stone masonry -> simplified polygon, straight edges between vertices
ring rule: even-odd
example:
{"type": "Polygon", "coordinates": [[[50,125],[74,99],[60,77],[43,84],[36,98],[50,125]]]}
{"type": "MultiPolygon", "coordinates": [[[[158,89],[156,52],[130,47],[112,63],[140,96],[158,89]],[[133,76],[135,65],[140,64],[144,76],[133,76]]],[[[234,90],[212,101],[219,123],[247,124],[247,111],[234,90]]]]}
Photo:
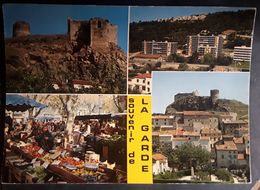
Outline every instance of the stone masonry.
{"type": "Polygon", "coordinates": [[[103,50],[108,48],[110,43],[117,45],[117,26],[112,24],[107,20],[105,20],[101,18],[94,18],[87,21],[79,21],[68,18],[68,35],[69,41],[77,45],[81,46],[86,45],[86,46],[90,46],[94,49],[99,50],[103,50]]]}

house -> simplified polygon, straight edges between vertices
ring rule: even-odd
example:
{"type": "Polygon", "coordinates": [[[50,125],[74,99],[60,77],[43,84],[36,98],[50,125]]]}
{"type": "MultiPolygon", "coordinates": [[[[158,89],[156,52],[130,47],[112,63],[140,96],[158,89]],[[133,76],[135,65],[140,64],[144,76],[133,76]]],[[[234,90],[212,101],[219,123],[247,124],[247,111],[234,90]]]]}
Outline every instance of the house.
{"type": "Polygon", "coordinates": [[[222,131],[224,135],[229,135],[237,137],[241,137],[244,134],[248,134],[248,122],[246,121],[240,120],[236,120],[234,121],[223,121],[221,124],[222,131]]]}
{"type": "Polygon", "coordinates": [[[140,92],[142,94],[150,94],[151,92],[152,85],[151,84],[151,75],[150,73],[146,73],[144,74],[139,74],[136,76],[128,79],[128,89],[131,90],[136,90],[140,92]]]}
{"type": "Polygon", "coordinates": [[[168,161],[167,157],[160,153],[155,153],[152,155],[153,167],[153,175],[157,175],[161,173],[166,173],[164,172],[169,171],[173,170],[168,166],[168,161]]]}
{"type": "Polygon", "coordinates": [[[73,86],[75,90],[78,90],[86,88],[93,88],[93,83],[89,81],[81,80],[73,80],[73,86]]]}
{"type": "Polygon", "coordinates": [[[219,129],[215,128],[204,127],[206,128],[202,128],[200,132],[201,136],[202,137],[209,138],[210,142],[211,149],[212,148],[214,148],[214,143],[221,140],[222,136],[221,131],[219,129]]]}
{"type": "Polygon", "coordinates": [[[217,128],[219,124],[218,116],[213,113],[205,111],[184,111],[183,114],[184,121],[184,125],[190,126],[194,126],[193,125],[194,122],[198,122],[205,126],[207,126],[213,128],[217,128]]]}
{"type": "MultiPolygon", "coordinates": [[[[221,144],[217,144],[215,145],[216,159],[216,163],[217,167],[226,168],[227,168],[232,165],[238,165],[238,150],[236,144],[232,141],[228,141],[230,140],[221,142],[221,144]]],[[[241,154],[239,157],[240,158],[241,154]]]]}
{"type": "Polygon", "coordinates": [[[173,126],[174,120],[173,121],[173,116],[165,115],[153,115],[152,118],[152,124],[153,128],[157,128],[158,129],[162,127],[160,126],[173,126]]]}

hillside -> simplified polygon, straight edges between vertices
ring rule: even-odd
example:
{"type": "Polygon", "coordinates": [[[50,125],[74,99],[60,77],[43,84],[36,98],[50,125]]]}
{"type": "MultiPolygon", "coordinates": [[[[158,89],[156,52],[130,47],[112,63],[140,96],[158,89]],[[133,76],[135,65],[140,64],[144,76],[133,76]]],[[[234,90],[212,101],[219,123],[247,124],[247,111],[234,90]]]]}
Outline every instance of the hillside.
{"type": "Polygon", "coordinates": [[[79,50],[75,52],[68,41],[66,35],[55,35],[37,36],[31,36],[8,39],[5,41],[6,65],[6,88],[7,92],[74,92],[72,81],[75,80],[89,81],[93,87],[90,91],[83,91],[90,93],[125,93],[126,89],[126,58],[125,53],[114,44],[111,43],[109,49],[108,53],[100,52],[88,46],[84,46],[79,50]],[[58,91],[53,88],[53,83],[61,84],[61,88],[58,91]]]}
{"type": "Polygon", "coordinates": [[[248,105],[236,100],[234,100],[222,99],[218,101],[218,104],[219,106],[229,108],[227,109],[231,112],[236,112],[238,114],[238,118],[241,119],[248,119],[248,114],[249,112],[248,107],[249,109],[248,105]]]}
{"type": "Polygon", "coordinates": [[[237,113],[239,120],[242,116],[243,119],[248,119],[248,105],[236,100],[220,99],[219,98],[214,106],[213,107],[210,97],[196,96],[189,96],[185,98],[183,98],[174,102],[167,106],[165,113],[166,114],[171,114],[177,111],[207,111],[228,112],[233,112],[237,113]]]}
{"type": "MultiPolygon", "coordinates": [[[[129,33],[130,41],[130,52],[135,52],[141,50],[141,43],[143,40],[147,40],[166,41],[164,40],[173,41],[177,41],[180,47],[185,44],[187,35],[193,35],[197,34],[203,30],[207,30],[210,31],[210,34],[219,34],[226,30],[234,30],[241,34],[251,34],[252,32],[254,17],[254,10],[242,10],[235,12],[220,12],[207,14],[204,19],[184,19],[176,18],[160,20],[140,22],[134,22],[130,23],[130,35],[129,33]]],[[[248,44],[248,41],[244,42],[248,44]]]]}

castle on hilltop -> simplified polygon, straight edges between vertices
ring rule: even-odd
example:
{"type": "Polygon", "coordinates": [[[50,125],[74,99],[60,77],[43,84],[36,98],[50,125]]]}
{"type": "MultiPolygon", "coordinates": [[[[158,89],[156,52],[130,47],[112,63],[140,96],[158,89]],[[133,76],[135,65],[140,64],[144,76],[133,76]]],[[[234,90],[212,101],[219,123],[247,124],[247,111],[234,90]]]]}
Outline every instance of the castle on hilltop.
{"type": "MultiPolygon", "coordinates": [[[[100,18],[93,18],[89,20],[79,21],[81,20],[73,20],[69,17],[67,20],[67,33],[68,39],[71,44],[78,49],[85,46],[89,46],[94,49],[101,51],[103,51],[110,47],[111,44],[118,45],[118,36],[117,32],[118,30],[117,25],[113,25],[107,20],[100,18]]],[[[22,37],[31,35],[29,23],[23,21],[19,21],[13,24],[13,37],[22,37]]]]}
{"type": "Polygon", "coordinates": [[[197,90],[190,93],[179,93],[174,96],[174,102],[167,106],[166,111],[166,113],[172,113],[178,111],[184,111],[182,110],[189,111],[203,111],[210,110],[227,111],[226,108],[218,105],[218,101],[222,101],[219,98],[219,90],[217,89],[213,89],[211,90],[210,91],[210,96],[199,96],[199,92],[197,90]]]}
{"type": "Polygon", "coordinates": [[[101,50],[105,49],[109,47],[110,43],[112,43],[116,45],[118,44],[117,39],[117,26],[112,24],[107,20],[105,20],[101,18],[95,18],[88,20],[83,21],[73,20],[69,17],[67,21],[68,23],[68,38],[70,42],[75,43],[79,45],[83,45],[90,46],[95,49],[101,50]]]}

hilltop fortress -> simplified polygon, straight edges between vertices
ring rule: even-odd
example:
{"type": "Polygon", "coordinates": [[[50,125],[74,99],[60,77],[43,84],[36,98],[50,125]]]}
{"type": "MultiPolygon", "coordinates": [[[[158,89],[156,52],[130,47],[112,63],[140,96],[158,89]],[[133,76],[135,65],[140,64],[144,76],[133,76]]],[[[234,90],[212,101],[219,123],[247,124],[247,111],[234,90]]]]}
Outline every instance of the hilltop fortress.
{"type": "Polygon", "coordinates": [[[111,42],[115,45],[117,45],[118,44],[117,39],[117,26],[112,24],[107,20],[105,20],[101,18],[95,18],[85,21],[81,21],[73,20],[69,17],[67,21],[68,23],[68,40],[76,45],[83,46],[90,46],[94,49],[101,50],[101,51],[110,47],[111,42]]]}
{"type": "MultiPolygon", "coordinates": [[[[75,50],[79,50],[83,47],[89,46],[94,49],[103,52],[110,48],[110,47],[114,45],[118,46],[118,35],[117,31],[118,29],[117,25],[113,25],[107,20],[100,18],[93,18],[89,20],[79,21],[81,20],[73,20],[69,17],[67,20],[67,34],[68,40],[75,50]]],[[[31,35],[29,23],[23,21],[19,21],[13,24],[13,37],[23,37],[31,35]]]]}
{"type": "Polygon", "coordinates": [[[226,100],[220,99],[219,98],[219,90],[217,89],[214,89],[210,90],[210,96],[199,96],[199,92],[195,91],[190,93],[179,93],[174,96],[174,102],[167,106],[165,113],[168,114],[174,113],[178,111],[184,111],[182,110],[189,111],[210,111],[208,110],[226,112],[230,111],[228,107],[227,107],[222,103],[226,100]]]}

